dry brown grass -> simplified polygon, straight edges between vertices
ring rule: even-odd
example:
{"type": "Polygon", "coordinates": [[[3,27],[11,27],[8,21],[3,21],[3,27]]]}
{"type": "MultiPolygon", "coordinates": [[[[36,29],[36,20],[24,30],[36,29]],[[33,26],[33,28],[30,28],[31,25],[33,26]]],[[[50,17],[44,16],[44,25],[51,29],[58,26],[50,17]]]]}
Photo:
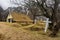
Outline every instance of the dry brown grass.
{"type": "MultiPolygon", "coordinates": [[[[1,36],[0,34],[0,40],[60,40],[60,35],[57,37],[53,38],[48,36],[48,33],[43,33],[45,32],[41,30],[37,31],[38,30],[35,31],[29,30],[29,26],[27,29],[20,27],[16,26],[16,24],[4,23],[0,23],[0,32],[1,36]],[[16,27],[13,27],[14,26],[16,27]],[[18,27],[18,28],[17,29],[17,27],[18,27]]],[[[25,25],[25,27],[26,27],[26,26],[25,25]]]]}
{"type": "Polygon", "coordinates": [[[23,21],[30,22],[28,21],[32,22],[32,21],[29,16],[26,15],[21,13],[16,12],[12,12],[12,14],[11,14],[13,18],[14,21],[21,21],[25,22],[23,21]]]}

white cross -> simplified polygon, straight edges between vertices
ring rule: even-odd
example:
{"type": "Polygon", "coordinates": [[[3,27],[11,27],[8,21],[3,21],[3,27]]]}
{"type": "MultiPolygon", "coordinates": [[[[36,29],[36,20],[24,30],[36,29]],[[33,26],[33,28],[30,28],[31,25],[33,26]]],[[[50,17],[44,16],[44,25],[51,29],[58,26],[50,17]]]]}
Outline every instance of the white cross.
{"type": "Polygon", "coordinates": [[[49,26],[49,23],[51,23],[51,20],[50,22],[48,17],[46,21],[43,22],[46,22],[45,30],[44,31],[46,32],[49,26]]]}
{"type": "Polygon", "coordinates": [[[29,12],[27,9],[27,14],[28,16],[29,12]]]}
{"type": "Polygon", "coordinates": [[[35,23],[34,24],[38,23],[37,22],[36,18],[34,21],[35,23]]]}
{"type": "Polygon", "coordinates": [[[27,10],[27,16],[29,13],[29,11],[27,7],[26,12],[27,10]]]}

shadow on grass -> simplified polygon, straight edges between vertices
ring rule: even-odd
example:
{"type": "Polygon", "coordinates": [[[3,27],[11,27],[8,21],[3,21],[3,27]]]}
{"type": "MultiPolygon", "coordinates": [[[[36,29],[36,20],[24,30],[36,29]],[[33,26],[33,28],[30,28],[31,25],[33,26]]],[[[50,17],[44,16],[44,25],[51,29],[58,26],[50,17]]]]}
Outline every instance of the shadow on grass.
{"type": "Polygon", "coordinates": [[[5,39],[5,35],[4,35],[0,33],[0,40],[4,40],[5,39]]]}
{"type": "Polygon", "coordinates": [[[34,27],[30,27],[28,28],[24,28],[25,30],[34,31],[39,31],[44,30],[44,28],[34,27]]]}

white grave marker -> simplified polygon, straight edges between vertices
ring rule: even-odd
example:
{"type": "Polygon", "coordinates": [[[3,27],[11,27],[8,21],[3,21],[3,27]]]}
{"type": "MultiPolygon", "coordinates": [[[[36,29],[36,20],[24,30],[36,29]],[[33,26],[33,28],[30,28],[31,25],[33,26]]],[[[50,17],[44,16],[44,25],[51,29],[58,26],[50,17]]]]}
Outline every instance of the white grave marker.
{"type": "Polygon", "coordinates": [[[27,16],[29,13],[29,11],[27,11],[27,16]]]}
{"type": "Polygon", "coordinates": [[[49,21],[49,18],[46,18],[46,21],[43,22],[46,22],[45,30],[44,31],[46,32],[49,26],[49,23],[51,23],[51,21],[49,21]]]}
{"type": "Polygon", "coordinates": [[[27,16],[29,13],[29,11],[27,7],[26,12],[27,10],[27,16]]]}
{"type": "Polygon", "coordinates": [[[35,18],[35,21],[34,19],[36,25],[37,21],[35,18]]]}
{"type": "Polygon", "coordinates": [[[39,16],[41,17],[37,17],[37,20],[35,18],[35,23],[36,25],[36,21],[39,20],[39,19],[46,23],[45,27],[44,32],[46,32],[49,26],[49,22],[50,23],[52,22],[48,20],[50,19],[43,16],[39,16]]]}

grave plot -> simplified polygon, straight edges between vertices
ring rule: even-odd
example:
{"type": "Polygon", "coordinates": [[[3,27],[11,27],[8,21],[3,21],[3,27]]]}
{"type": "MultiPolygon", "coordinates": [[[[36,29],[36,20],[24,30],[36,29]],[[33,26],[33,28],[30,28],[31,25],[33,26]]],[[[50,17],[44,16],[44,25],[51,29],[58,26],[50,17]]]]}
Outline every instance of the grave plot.
{"type": "Polygon", "coordinates": [[[44,32],[46,32],[49,26],[49,22],[50,23],[52,22],[48,20],[50,19],[43,16],[39,16],[41,17],[36,17],[35,22],[35,24],[39,24],[41,28],[42,26],[44,28],[44,32]]]}

